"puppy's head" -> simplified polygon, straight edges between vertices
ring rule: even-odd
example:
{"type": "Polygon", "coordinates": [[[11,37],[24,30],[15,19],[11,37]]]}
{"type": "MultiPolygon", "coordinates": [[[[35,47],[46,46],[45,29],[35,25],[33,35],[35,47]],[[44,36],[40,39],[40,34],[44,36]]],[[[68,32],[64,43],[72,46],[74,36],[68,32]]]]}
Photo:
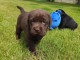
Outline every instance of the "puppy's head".
{"type": "Polygon", "coordinates": [[[46,11],[42,10],[34,10],[30,12],[29,15],[28,19],[29,29],[31,34],[36,35],[44,36],[49,28],[50,26],[51,20],[50,16],[46,11]]]}
{"type": "Polygon", "coordinates": [[[76,29],[78,26],[78,25],[74,20],[74,19],[67,14],[66,14],[64,10],[60,9],[57,9],[59,10],[55,10],[61,12],[61,22],[60,27],[63,26],[63,28],[68,28],[72,30],[76,29]]]}

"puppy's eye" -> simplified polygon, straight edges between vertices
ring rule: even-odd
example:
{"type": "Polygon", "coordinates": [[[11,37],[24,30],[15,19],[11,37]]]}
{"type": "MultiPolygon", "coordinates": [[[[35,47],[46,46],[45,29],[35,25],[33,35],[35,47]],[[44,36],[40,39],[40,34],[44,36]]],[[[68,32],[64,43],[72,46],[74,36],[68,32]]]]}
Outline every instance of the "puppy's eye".
{"type": "Polygon", "coordinates": [[[43,22],[41,23],[44,25],[47,23],[43,22]]]}
{"type": "Polygon", "coordinates": [[[32,23],[37,22],[34,20],[29,21],[32,23]]]}
{"type": "Polygon", "coordinates": [[[33,22],[35,21],[31,22],[32,26],[35,22],[33,22]]]}
{"type": "Polygon", "coordinates": [[[32,20],[31,22],[36,22],[32,20]]]}

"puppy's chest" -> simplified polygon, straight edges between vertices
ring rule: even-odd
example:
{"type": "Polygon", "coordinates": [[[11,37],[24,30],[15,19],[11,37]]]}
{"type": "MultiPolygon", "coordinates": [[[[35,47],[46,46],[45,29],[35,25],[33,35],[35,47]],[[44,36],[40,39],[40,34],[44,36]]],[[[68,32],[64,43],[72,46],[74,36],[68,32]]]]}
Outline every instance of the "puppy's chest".
{"type": "Polygon", "coordinates": [[[35,43],[39,42],[42,38],[41,36],[34,36],[36,37],[32,37],[31,40],[35,43]]]}

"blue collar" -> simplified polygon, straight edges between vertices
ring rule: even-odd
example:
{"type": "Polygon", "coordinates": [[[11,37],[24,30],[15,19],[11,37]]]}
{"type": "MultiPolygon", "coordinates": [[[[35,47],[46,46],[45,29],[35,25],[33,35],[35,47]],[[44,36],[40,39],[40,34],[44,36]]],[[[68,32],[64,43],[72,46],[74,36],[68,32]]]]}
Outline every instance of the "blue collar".
{"type": "Polygon", "coordinates": [[[51,30],[58,27],[61,21],[61,10],[57,10],[56,12],[52,12],[50,15],[52,20],[52,22],[50,26],[50,28],[51,30]]]}
{"type": "Polygon", "coordinates": [[[56,10],[56,12],[57,12],[61,15],[62,14],[61,10],[56,10]]]}

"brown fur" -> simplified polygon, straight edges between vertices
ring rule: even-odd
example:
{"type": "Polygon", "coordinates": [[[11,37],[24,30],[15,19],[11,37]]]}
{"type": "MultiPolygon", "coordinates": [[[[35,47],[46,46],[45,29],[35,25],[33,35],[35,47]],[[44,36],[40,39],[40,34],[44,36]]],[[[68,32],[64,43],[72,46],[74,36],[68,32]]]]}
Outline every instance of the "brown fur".
{"type": "Polygon", "coordinates": [[[30,51],[34,53],[36,53],[36,48],[35,50],[36,44],[38,44],[43,37],[46,33],[49,28],[51,21],[51,19],[49,13],[48,13],[45,11],[40,9],[34,10],[30,12],[25,12],[23,8],[19,6],[16,7],[19,9],[20,9],[21,13],[18,18],[17,22],[16,31],[16,38],[19,39],[20,39],[20,35],[23,30],[26,36],[27,45],[29,50],[30,51]]]}

